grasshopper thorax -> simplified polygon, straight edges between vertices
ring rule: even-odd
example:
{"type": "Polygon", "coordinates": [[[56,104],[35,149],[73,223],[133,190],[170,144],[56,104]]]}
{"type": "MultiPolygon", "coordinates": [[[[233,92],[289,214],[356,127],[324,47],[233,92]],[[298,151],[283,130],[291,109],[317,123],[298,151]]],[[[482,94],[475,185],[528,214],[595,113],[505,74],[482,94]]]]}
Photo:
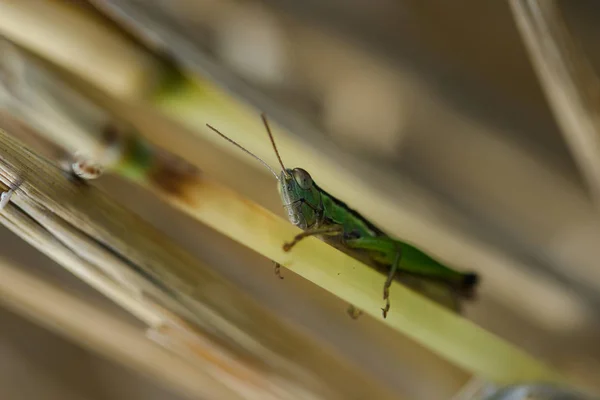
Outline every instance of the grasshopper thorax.
{"type": "Polygon", "coordinates": [[[306,229],[315,225],[318,221],[322,207],[321,203],[320,192],[313,183],[311,176],[308,172],[300,168],[294,168],[293,170],[287,169],[281,172],[278,186],[283,206],[290,222],[301,229],[306,229]]]}

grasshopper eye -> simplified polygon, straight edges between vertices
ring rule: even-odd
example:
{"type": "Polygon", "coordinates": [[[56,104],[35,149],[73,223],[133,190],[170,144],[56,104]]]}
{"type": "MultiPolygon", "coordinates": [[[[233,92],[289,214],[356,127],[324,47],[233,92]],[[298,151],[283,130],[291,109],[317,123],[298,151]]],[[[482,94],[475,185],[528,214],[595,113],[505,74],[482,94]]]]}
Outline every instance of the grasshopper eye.
{"type": "Polygon", "coordinates": [[[293,176],[296,182],[300,187],[301,188],[306,190],[311,188],[313,184],[312,178],[311,177],[309,173],[304,170],[300,168],[295,168],[293,171],[293,176]]]}

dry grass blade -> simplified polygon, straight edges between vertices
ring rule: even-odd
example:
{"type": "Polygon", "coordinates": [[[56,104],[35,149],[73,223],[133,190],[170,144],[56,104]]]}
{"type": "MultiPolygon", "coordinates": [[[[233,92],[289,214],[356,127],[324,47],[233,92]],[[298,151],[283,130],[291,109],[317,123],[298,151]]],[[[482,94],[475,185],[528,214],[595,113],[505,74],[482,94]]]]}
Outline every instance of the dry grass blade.
{"type": "Polygon", "coordinates": [[[195,355],[196,361],[210,377],[249,398],[345,398],[359,394],[385,399],[390,398],[388,393],[354,367],[344,363],[343,359],[276,320],[255,303],[202,264],[183,251],[157,231],[92,187],[69,180],[61,170],[36,155],[3,131],[0,135],[0,181],[5,188],[11,187],[16,189],[3,221],[23,237],[59,262],[80,263],[81,270],[98,272],[90,277],[99,289],[124,304],[130,301],[138,302],[136,315],[157,326],[158,332],[198,331],[200,340],[170,339],[195,355]],[[92,263],[95,269],[85,268],[92,263]]]}
{"type": "Polygon", "coordinates": [[[151,307],[143,304],[139,296],[141,292],[132,280],[126,280],[122,274],[126,273],[127,269],[115,267],[121,262],[113,260],[107,252],[97,247],[97,243],[72,229],[40,210],[31,210],[38,220],[34,219],[28,214],[9,203],[1,215],[2,223],[34,247],[41,249],[47,255],[84,281],[101,292],[150,326],[160,324],[164,318],[159,314],[152,311],[151,307]],[[100,265],[94,264],[84,258],[109,256],[100,265]],[[41,226],[42,219],[45,226],[41,226]]]}
{"type": "MultiPolygon", "coordinates": [[[[69,293],[26,273],[3,260],[0,264],[0,303],[4,306],[102,355],[166,383],[176,391],[193,398],[241,399],[236,394],[167,350],[149,341],[140,330],[100,310],[79,297],[69,293]]],[[[15,216],[18,212],[11,206],[8,211],[15,216]]]]}
{"type": "Polygon", "coordinates": [[[90,136],[88,132],[101,131],[108,123],[110,116],[105,112],[92,104],[74,90],[70,90],[58,79],[35,63],[20,50],[5,39],[0,38],[0,108],[5,109],[13,115],[18,117],[37,130],[43,129],[46,134],[48,140],[71,152],[81,149],[93,149],[99,140],[90,136]],[[65,129],[72,133],[70,141],[64,141],[62,133],[65,129]]]}
{"type": "Polygon", "coordinates": [[[60,1],[19,0],[21,1],[0,1],[0,33],[8,37],[12,37],[18,41],[24,40],[32,51],[42,53],[52,62],[61,65],[66,63],[71,66],[70,71],[77,76],[94,77],[93,82],[98,85],[109,88],[124,97],[138,97],[148,93],[152,86],[151,82],[158,82],[162,71],[152,59],[140,50],[131,51],[132,43],[125,40],[120,34],[113,31],[105,22],[98,18],[93,18],[78,5],[60,1]],[[43,44],[31,39],[36,35],[29,35],[35,32],[42,35],[49,29],[63,31],[64,35],[60,35],[61,40],[46,40],[43,44]],[[118,60],[104,56],[102,52],[95,52],[95,56],[87,50],[92,42],[99,48],[119,54],[118,60]],[[82,42],[71,32],[84,31],[94,32],[90,42],[82,42]],[[124,69],[114,67],[122,62],[128,66],[124,69]],[[37,15],[44,16],[43,22],[37,20],[37,15]],[[68,51],[55,51],[61,49],[68,51]],[[22,28],[28,26],[27,30],[22,28]]]}
{"type": "Polygon", "coordinates": [[[510,3],[516,22],[547,97],[566,140],[597,201],[600,201],[600,116],[599,112],[600,82],[589,64],[586,56],[569,31],[559,9],[558,2],[553,0],[511,0],[510,3]]]}

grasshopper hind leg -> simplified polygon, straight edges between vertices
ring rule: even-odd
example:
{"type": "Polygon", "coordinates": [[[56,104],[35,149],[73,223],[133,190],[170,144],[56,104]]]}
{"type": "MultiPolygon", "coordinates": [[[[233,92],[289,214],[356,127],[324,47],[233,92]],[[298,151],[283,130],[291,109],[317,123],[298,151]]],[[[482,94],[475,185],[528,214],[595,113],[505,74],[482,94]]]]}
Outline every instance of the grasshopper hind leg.
{"type": "Polygon", "coordinates": [[[384,308],[382,308],[382,312],[384,320],[386,318],[390,308],[391,304],[389,298],[389,292],[391,285],[394,280],[396,274],[399,267],[402,252],[400,248],[398,248],[394,261],[391,267],[386,280],[384,284],[383,293],[383,299],[385,300],[386,304],[384,308]]]}
{"type": "Polygon", "coordinates": [[[389,298],[389,293],[391,285],[399,268],[402,255],[402,244],[386,237],[357,237],[359,238],[346,239],[345,242],[350,248],[372,252],[371,254],[384,255],[390,254],[394,255],[393,261],[389,268],[387,277],[383,289],[383,298],[386,307],[382,308],[383,318],[386,318],[391,306],[389,298]]]}

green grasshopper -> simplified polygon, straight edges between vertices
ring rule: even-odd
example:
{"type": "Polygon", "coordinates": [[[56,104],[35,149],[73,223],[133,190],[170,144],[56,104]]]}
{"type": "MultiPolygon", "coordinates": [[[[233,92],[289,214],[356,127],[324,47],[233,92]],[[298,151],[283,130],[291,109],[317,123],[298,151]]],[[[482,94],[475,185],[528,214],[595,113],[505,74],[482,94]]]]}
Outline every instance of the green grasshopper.
{"type": "MultiPolygon", "coordinates": [[[[290,242],[283,245],[284,251],[289,251],[301,240],[310,236],[316,236],[349,255],[367,264],[387,276],[383,288],[383,298],[385,306],[382,310],[385,319],[390,308],[389,289],[395,279],[455,312],[460,312],[460,300],[472,299],[479,279],[475,273],[462,273],[445,266],[411,245],[391,237],[344,203],[319,187],[308,172],[301,168],[286,169],[282,161],[265,115],[263,113],[262,119],[282,171],[278,175],[266,162],[220,132],[209,124],[207,126],[222,137],[259,161],[276,177],[283,206],[291,223],[304,230],[290,242]]],[[[349,314],[355,318],[357,309],[350,305],[349,314]]],[[[280,266],[275,263],[275,274],[282,278],[279,272],[280,266]]]]}

